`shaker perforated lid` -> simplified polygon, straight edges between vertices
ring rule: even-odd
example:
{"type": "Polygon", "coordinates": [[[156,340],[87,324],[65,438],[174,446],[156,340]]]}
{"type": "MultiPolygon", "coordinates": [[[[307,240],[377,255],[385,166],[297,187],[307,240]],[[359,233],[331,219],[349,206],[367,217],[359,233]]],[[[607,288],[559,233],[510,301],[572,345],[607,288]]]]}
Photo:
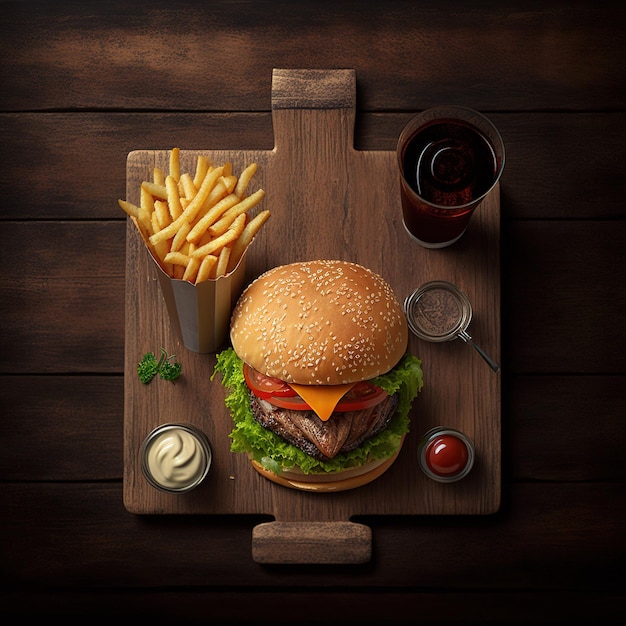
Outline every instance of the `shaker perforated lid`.
{"type": "Polygon", "coordinates": [[[428,341],[439,342],[454,340],[466,329],[472,318],[472,308],[468,298],[459,288],[449,282],[440,280],[426,283],[421,286],[406,298],[404,305],[408,325],[412,332],[417,336],[428,341]]]}

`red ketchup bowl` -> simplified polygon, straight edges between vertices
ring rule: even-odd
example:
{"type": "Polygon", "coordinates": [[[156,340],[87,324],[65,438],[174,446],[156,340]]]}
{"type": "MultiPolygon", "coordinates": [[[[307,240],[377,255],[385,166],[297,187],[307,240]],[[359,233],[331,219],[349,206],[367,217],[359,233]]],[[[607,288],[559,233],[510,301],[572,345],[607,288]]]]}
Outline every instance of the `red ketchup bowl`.
{"type": "Polygon", "coordinates": [[[463,478],[471,471],[474,461],[474,447],[472,441],[463,433],[455,429],[438,427],[431,430],[423,437],[418,446],[418,450],[420,466],[424,473],[432,479],[439,482],[455,482],[463,478]]]}

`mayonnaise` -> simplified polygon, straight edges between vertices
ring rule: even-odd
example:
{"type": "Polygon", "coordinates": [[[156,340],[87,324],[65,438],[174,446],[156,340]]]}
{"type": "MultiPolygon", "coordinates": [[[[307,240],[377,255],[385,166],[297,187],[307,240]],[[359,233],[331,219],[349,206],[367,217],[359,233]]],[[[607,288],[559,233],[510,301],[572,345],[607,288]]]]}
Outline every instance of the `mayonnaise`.
{"type": "Polygon", "coordinates": [[[202,433],[188,426],[172,424],[168,424],[155,429],[145,440],[142,451],[143,461],[143,469],[147,479],[156,487],[167,491],[182,492],[190,490],[199,484],[205,477],[209,468],[211,457],[211,452],[208,443],[202,433]]]}

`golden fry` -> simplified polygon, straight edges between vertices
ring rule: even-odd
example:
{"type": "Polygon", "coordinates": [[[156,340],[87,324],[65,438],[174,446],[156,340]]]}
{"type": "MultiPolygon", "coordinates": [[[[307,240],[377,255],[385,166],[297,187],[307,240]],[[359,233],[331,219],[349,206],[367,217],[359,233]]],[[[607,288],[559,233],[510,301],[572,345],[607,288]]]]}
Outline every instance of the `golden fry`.
{"type": "Polygon", "coordinates": [[[193,181],[195,187],[199,188],[202,182],[206,176],[208,172],[210,167],[210,163],[208,159],[202,155],[198,155],[196,163],[196,169],[193,181]]]}
{"type": "Polygon", "coordinates": [[[233,230],[228,230],[226,233],[212,240],[208,243],[200,247],[194,252],[194,256],[198,257],[202,257],[208,254],[211,254],[218,251],[224,246],[236,240],[239,235],[233,230]]]}
{"type": "Polygon", "coordinates": [[[239,198],[234,194],[229,194],[217,203],[203,216],[197,221],[187,236],[187,240],[192,242],[197,243],[212,224],[226,211],[239,202],[239,198]]]}
{"type": "Polygon", "coordinates": [[[159,245],[153,247],[149,242],[149,240],[145,232],[143,232],[142,227],[138,219],[131,217],[131,219],[140,233],[144,241],[152,256],[166,273],[170,274],[172,268],[171,264],[165,263],[164,258],[167,252],[167,246],[163,247],[159,245]]]}
{"type": "Polygon", "coordinates": [[[180,152],[179,148],[173,148],[170,153],[169,168],[169,174],[177,183],[180,178],[180,152]]]}
{"type": "Polygon", "coordinates": [[[227,176],[222,176],[220,180],[221,180],[225,187],[228,193],[233,193],[236,187],[238,180],[236,176],[231,175],[227,176]]]}
{"type": "MultiPolygon", "coordinates": [[[[150,229],[153,234],[160,232],[161,229],[160,225],[157,211],[156,210],[151,213],[150,218],[151,218],[150,225],[150,229]]],[[[153,235],[150,235],[150,244],[154,245],[159,242],[152,242],[151,239],[153,235]]]]}
{"type": "Polygon", "coordinates": [[[217,278],[226,274],[229,259],[231,251],[231,247],[225,245],[220,252],[220,254],[218,258],[218,262],[216,267],[215,276],[217,278]]]}
{"type": "Polygon", "coordinates": [[[146,233],[148,237],[154,232],[152,225],[152,216],[154,212],[154,199],[149,193],[142,188],[140,191],[140,203],[138,215],[138,219],[144,232],[146,233]]]}
{"type": "Polygon", "coordinates": [[[154,210],[154,198],[150,192],[142,186],[140,189],[140,207],[146,209],[151,214],[154,210]]]}
{"type": "Polygon", "coordinates": [[[138,231],[142,237],[145,243],[149,248],[151,247],[149,243],[148,239],[142,229],[142,227],[138,219],[133,216],[129,216],[131,220],[134,224],[138,231]]]}
{"type": "Polygon", "coordinates": [[[233,222],[232,227],[220,236],[212,240],[208,243],[200,247],[191,255],[200,257],[218,251],[224,246],[236,240],[241,234],[244,228],[246,217],[244,213],[233,222]]]}
{"type": "Polygon", "coordinates": [[[191,225],[187,222],[184,222],[181,226],[175,235],[172,239],[170,249],[173,252],[181,250],[182,247],[186,240],[187,235],[191,229],[191,225]]]}
{"type": "MultiPolygon", "coordinates": [[[[165,272],[171,275],[172,269],[172,264],[166,261],[165,258],[169,252],[169,248],[167,242],[163,241],[151,247],[155,254],[157,259],[160,263],[165,272]]],[[[150,246],[149,241],[148,244],[150,246]]]]}
{"type": "Polygon", "coordinates": [[[154,168],[153,171],[153,182],[158,185],[163,186],[165,185],[165,176],[163,171],[159,168],[154,168]]]}
{"type": "Polygon", "coordinates": [[[192,257],[186,267],[183,275],[182,279],[193,283],[196,281],[199,268],[201,264],[201,259],[192,257]]]}
{"type": "Polygon", "coordinates": [[[228,177],[220,176],[215,185],[206,199],[203,204],[203,212],[205,212],[226,196],[231,193],[235,185],[232,181],[232,177],[228,177]]]}
{"type": "Polygon", "coordinates": [[[164,260],[165,262],[170,263],[174,265],[179,265],[185,267],[187,266],[190,260],[190,257],[178,251],[173,252],[169,252],[165,255],[164,260]]]}
{"type": "MultiPolygon", "coordinates": [[[[183,240],[182,244],[179,250],[180,252],[189,257],[190,257],[192,252],[196,249],[197,246],[191,244],[185,240],[183,240]]],[[[171,247],[170,250],[171,252],[171,247]]]]}
{"type": "Polygon", "coordinates": [[[139,207],[138,220],[142,231],[148,239],[154,232],[152,228],[151,218],[152,214],[147,208],[143,207],[139,207]]]}
{"type": "Polygon", "coordinates": [[[227,230],[232,222],[240,215],[248,211],[259,203],[264,198],[264,190],[260,189],[238,203],[225,212],[221,219],[209,228],[209,233],[213,236],[218,236],[227,230]]]}
{"type": "Polygon", "coordinates": [[[141,231],[148,240],[150,236],[154,233],[152,228],[151,219],[152,214],[147,211],[148,210],[140,206],[137,220],[141,231]]]}
{"type": "Polygon", "coordinates": [[[271,214],[269,210],[264,210],[257,215],[246,225],[241,234],[234,244],[230,256],[228,268],[228,272],[232,271],[238,264],[246,249],[265,222],[267,221],[271,214]]]}
{"type": "MultiPolygon", "coordinates": [[[[147,230],[142,223],[139,218],[131,215],[130,218],[132,220],[147,246],[150,248],[153,247],[149,243],[149,237],[151,233],[151,230],[147,230]]],[[[142,208],[139,208],[140,213],[142,208]]]]}
{"type": "Polygon", "coordinates": [[[155,211],[160,230],[164,228],[169,225],[172,221],[170,214],[169,207],[167,202],[162,200],[156,200],[154,204],[155,211]]]}
{"type": "Polygon", "coordinates": [[[190,200],[196,195],[198,190],[193,181],[189,173],[185,172],[180,177],[180,183],[182,187],[183,191],[182,197],[190,200]]]}
{"type": "Polygon", "coordinates": [[[169,211],[172,221],[176,220],[183,212],[182,206],[180,201],[180,197],[177,180],[169,174],[166,179],[167,200],[169,207],[169,211]]]}
{"type": "Polygon", "coordinates": [[[141,187],[141,188],[153,197],[158,199],[167,200],[168,196],[166,186],[158,184],[147,181],[143,181],[141,187]]]}
{"type": "Polygon", "coordinates": [[[214,238],[207,232],[205,232],[200,239],[196,244],[198,247],[203,246],[211,241],[214,238]]]}
{"type": "Polygon", "coordinates": [[[139,207],[125,200],[118,199],[118,203],[121,208],[126,212],[128,216],[138,218],[139,214],[139,207]]]}
{"type": "Polygon", "coordinates": [[[235,232],[237,237],[239,237],[243,231],[247,222],[247,215],[241,214],[235,219],[230,229],[228,230],[235,232]]]}
{"type": "Polygon", "coordinates": [[[244,169],[240,175],[236,186],[234,190],[234,193],[241,198],[245,193],[248,185],[251,179],[257,171],[257,163],[253,162],[244,169]]]}
{"type": "Polygon", "coordinates": [[[196,280],[196,284],[208,280],[211,276],[212,269],[215,267],[219,257],[209,254],[201,260],[200,266],[197,273],[196,280]]]}

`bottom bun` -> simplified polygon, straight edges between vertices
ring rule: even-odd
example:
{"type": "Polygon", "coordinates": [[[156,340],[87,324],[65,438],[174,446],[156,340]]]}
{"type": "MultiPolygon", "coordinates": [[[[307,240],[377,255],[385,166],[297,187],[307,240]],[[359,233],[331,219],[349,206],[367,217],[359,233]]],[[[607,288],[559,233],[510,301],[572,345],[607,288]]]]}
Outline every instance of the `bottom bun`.
{"type": "Polygon", "coordinates": [[[266,478],[282,486],[300,490],[318,492],[332,492],[343,491],[356,488],[371,482],[383,474],[395,461],[402,447],[404,436],[397,450],[391,457],[374,460],[357,467],[334,472],[305,474],[301,470],[293,468],[278,474],[269,470],[256,461],[251,459],[252,466],[260,474],[266,478]]]}

